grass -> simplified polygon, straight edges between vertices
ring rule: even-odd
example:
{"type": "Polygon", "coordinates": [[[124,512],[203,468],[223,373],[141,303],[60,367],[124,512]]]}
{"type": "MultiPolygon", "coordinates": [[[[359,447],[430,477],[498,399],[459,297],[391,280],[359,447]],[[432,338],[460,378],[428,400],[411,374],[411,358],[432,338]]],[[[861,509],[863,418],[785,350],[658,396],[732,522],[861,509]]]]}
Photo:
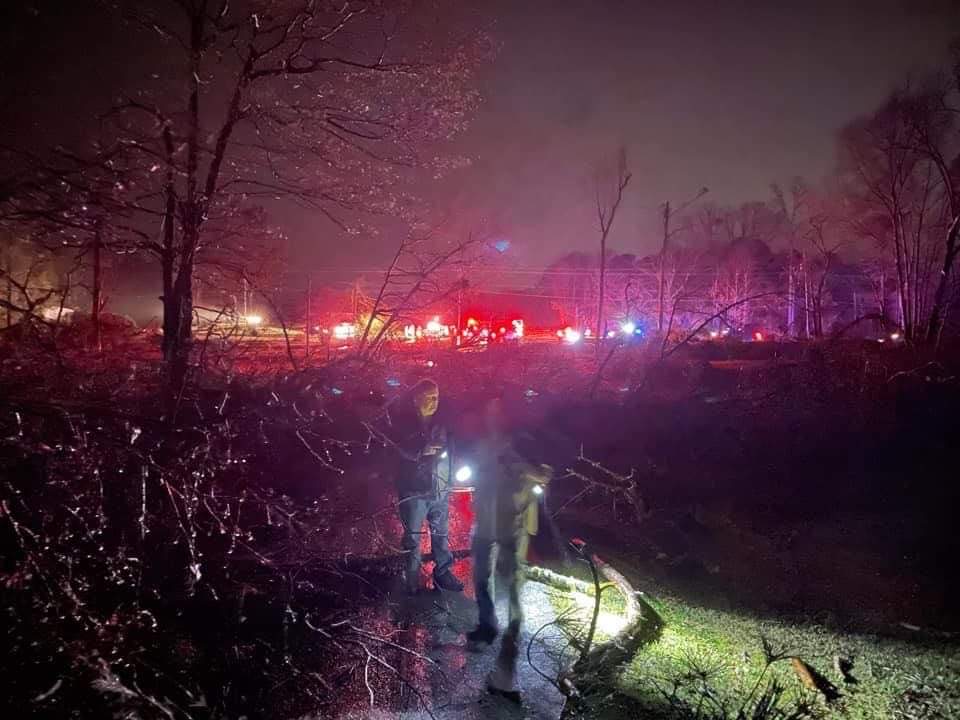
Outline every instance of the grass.
{"type": "MultiPolygon", "coordinates": [[[[647,597],[665,622],[660,639],[642,649],[622,671],[613,693],[620,697],[620,712],[626,700],[633,711],[651,718],[738,718],[737,713],[760,680],[754,699],[774,680],[779,693],[777,705],[782,714],[768,713],[763,718],[809,717],[851,720],[943,720],[960,717],[960,649],[955,645],[916,642],[846,633],[814,624],[798,624],[694,606],[672,596],[647,597]],[[792,656],[800,658],[839,689],[841,697],[828,704],[820,694],[803,686],[791,663],[792,656]],[[835,655],[853,661],[849,673],[857,682],[847,684],[834,668],[835,655]],[[773,653],[785,656],[763,672],[768,663],[763,641],[773,653]],[[808,708],[809,715],[790,715],[799,708],[808,708]]],[[[589,619],[588,604],[555,594],[558,613],[576,606],[575,613],[589,619]]],[[[601,612],[615,617],[623,603],[615,591],[604,592],[601,612]]]]}

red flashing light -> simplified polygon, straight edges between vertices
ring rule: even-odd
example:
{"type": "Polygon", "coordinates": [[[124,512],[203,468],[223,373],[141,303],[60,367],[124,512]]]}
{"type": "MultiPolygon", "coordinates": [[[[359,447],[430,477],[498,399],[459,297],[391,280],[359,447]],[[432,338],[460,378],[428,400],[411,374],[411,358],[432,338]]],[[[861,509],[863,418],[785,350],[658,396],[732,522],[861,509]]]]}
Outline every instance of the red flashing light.
{"type": "Polygon", "coordinates": [[[755,332],[754,335],[754,339],[759,342],[764,340],[764,335],[760,332],[755,332]]]}

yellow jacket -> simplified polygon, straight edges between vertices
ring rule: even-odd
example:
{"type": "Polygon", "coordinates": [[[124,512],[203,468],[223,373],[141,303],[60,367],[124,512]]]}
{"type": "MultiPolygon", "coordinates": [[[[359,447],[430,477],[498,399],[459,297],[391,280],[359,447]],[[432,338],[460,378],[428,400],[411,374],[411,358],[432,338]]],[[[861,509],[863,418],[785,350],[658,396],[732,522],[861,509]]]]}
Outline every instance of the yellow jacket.
{"type": "Polygon", "coordinates": [[[517,538],[518,534],[535,535],[538,531],[538,496],[533,489],[536,485],[544,485],[549,479],[548,471],[525,460],[514,446],[509,437],[500,436],[486,439],[477,449],[477,474],[475,482],[476,489],[474,497],[475,525],[475,535],[480,538],[504,542],[517,538]]]}

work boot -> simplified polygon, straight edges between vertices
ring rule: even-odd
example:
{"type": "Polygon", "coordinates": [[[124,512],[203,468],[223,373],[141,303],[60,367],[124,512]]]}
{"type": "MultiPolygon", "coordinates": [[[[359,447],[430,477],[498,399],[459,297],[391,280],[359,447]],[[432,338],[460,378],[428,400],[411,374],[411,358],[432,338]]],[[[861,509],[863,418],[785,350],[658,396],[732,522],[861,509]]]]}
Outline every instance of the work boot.
{"type": "Polygon", "coordinates": [[[415,570],[409,570],[409,569],[403,573],[403,587],[406,594],[411,596],[417,594],[420,589],[419,569],[415,570]]]}
{"type": "Polygon", "coordinates": [[[497,658],[493,669],[487,677],[487,689],[489,693],[500,696],[517,705],[521,705],[521,696],[516,677],[516,665],[519,652],[519,626],[512,623],[504,635],[500,652],[497,658]]]}
{"type": "Polygon", "coordinates": [[[434,584],[436,588],[452,592],[462,592],[464,588],[463,584],[448,570],[434,577],[434,584]]]}
{"type": "Polygon", "coordinates": [[[522,705],[521,694],[515,683],[511,673],[498,662],[495,666],[494,670],[489,673],[487,680],[487,688],[488,693],[501,697],[517,705],[522,705]]]}
{"type": "Polygon", "coordinates": [[[505,699],[518,706],[522,705],[522,698],[520,692],[516,690],[504,690],[496,687],[492,684],[488,682],[487,689],[488,693],[505,699]]]}
{"type": "Polygon", "coordinates": [[[498,629],[495,627],[487,625],[478,625],[474,630],[467,633],[466,637],[472,650],[481,650],[491,645],[497,637],[498,629]]]}

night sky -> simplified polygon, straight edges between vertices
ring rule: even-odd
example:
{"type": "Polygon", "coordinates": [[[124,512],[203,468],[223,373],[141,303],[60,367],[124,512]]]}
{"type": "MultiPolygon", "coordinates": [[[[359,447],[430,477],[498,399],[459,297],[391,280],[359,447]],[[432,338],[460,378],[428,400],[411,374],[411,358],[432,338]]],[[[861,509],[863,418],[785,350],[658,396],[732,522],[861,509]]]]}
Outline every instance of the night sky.
{"type": "MultiPolygon", "coordinates": [[[[627,146],[634,179],[610,241],[616,250],[646,252],[656,247],[657,206],[667,199],[680,203],[706,184],[712,201],[723,203],[768,197],[769,183],[801,175],[814,181],[832,169],[837,129],[856,116],[873,109],[906,74],[945,66],[948,42],[960,33],[956,3],[921,0],[801,2],[677,0],[673,2],[493,0],[475,4],[478,21],[488,24],[501,49],[495,61],[480,74],[486,100],[470,131],[455,142],[452,149],[475,157],[474,167],[428,189],[455,228],[483,228],[510,239],[519,265],[540,266],[566,250],[595,247],[596,235],[591,176],[622,145],[627,146]]],[[[82,9],[87,3],[14,3],[2,12],[2,125],[21,138],[39,138],[51,127],[68,136],[81,126],[70,119],[108,104],[113,77],[136,78],[150,59],[139,57],[122,30],[105,19],[103,11],[82,9]]],[[[317,241],[332,234],[319,218],[296,211],[274,218],[291,235],[293,255],[317,267],[364,268],[379,264],[392,248],[384,239],[345,244],[317,241]]]]}
{"type": "Polygon", "coordinates": [[[479,158],[474,169],[458,183],[453,201],[460,212],[479,212],[512,235],[525,263],[540,265],[555,255],[555,248],[596,247],[597,236],[591,177],[598,163],[613,156],[618,145],[626,144],[634,177],[611,240],[615,248],[643,252],[657,247],[657,206],[664,201],[682,202],[706,184],[713,202],[724,203],[769,197],[769,183],[799,175],[815,181],[834,167],[836,130],[858,115],[872,110],[907,73],[945,66],[948,42],[960,33],[956,3],[911,2],[795,1],[558,2],[531,0],[522,3],[505,1],[490,10],[499,17],[495,31],[504,45],[495,66],[489,69],[486,106],[462,144],[479,158]]]}

